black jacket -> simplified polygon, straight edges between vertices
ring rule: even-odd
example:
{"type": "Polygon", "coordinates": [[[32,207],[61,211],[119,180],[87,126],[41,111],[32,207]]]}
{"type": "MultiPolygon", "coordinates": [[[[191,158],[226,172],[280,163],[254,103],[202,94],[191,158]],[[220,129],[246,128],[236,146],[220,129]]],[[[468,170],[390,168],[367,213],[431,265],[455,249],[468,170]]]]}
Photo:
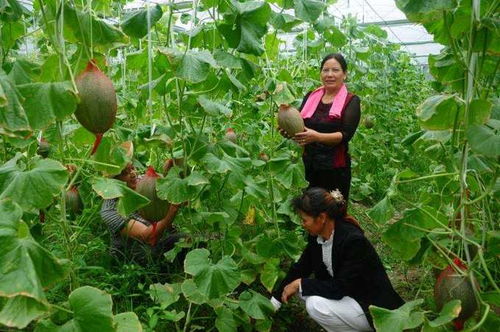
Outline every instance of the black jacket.
{"type": "Polygon", "coordinates": [[[309,296],[316,295],[330,299],[339,300],[345,296],[349,296],[357,301],[364,311],[369,323],[373,326],[372,319],[368,309],[369,305],[374,305],[392,310],[397,308],[405,303],[393,288],[377,253],[362,231],[349,222],[336,222],[332,250],[332,258],[333,278],[329,275],[325,265],[322,260],[322,252],[321,245],[317,243],[316,237],[309,237],[309,242],[298,262],[293,265],[285,278],[273,294],[276,299],[281,301],[281,295],[285,286],[298,278],[302,278],[302,296],[309,296]],[[314,273],[315,279],[308,278],[314,273]]]}

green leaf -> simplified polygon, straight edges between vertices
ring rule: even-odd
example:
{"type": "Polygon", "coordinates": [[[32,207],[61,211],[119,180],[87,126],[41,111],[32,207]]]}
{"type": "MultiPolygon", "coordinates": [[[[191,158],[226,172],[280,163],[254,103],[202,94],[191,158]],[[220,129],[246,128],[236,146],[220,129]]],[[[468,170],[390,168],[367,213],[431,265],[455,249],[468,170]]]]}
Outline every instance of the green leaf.
{"type": "Polygon", "coordinates": [[[214,53],[214,58],[219,66],[231,69],[240,69],[242,68],[241,59],[229,53],[222,50],[216,50],[214,53]]]}
{"type": "Polygon", "coordinates": [[[1,28],[1,38],[0,40],[5,51],[6,50],[11,49],[16,43],[25,33],[25,25],[20,22],[15,22],[9,23],[7,22],[3,22],[3,26],[1,28]]]}
{"type": "Polygon", "coordinates": [[[101,142],[95,154],[94,153],[93,159],[100,163],[93,163],[94,170],[100,171],[106,176],[112,176],[120,174],[127,164],[131,162],[132,157],[124,146],[115,142],[111,137],[104,137],[101,142]]]}
{"type": "Polygon", "coordinates": [[[11,79],[0,70],[0,125],[4,130],[12,132],[16,131],[29,130],[29,126],[27,116],[21,103],[22,101],[22,96],[15,86],[11,79]]]}
{"type": "Polygon", "coordinates": [[[116,332],[142,332],[142,326],[137,316],[134,312],[124,312],[126,313],[121,313],[114,316],[114,322],[116,326],[116,332]]]}
{"type": "Polygon", "coordinates": [[[192,83],[199,83],[207,79],[209,73],[210,67],[217,67],[217,63],[210,52],[206,50],[201,51],[189,50],[185,53],[175,49],[162,49],[161,53],[166,56],[168,60],[176,71],[176,76],[192,83]]]}
{"type": "Polygon", "coordinates": [[[38,302],[32,298],[24,296],[16,296],[8,298],[0,313],[0,324],[10,327],[14,327],[22,329],[26,327],[30,322],[40,317],[48,311],[48,307],[46,303],[38,302]]]}
{"type": "Polygon", "coordinates": [[[147,34],[148,30],[148,10],[149,12],[150,23],[149,24],[151,29],[155,24],[159,21],[163,14],[161,7],[157,4],[153,4],[155,5],[150,5],[149,10],[146,8],[137,9],[130,12],[126,14],[121,25],[123,32],[132,37],[141,38],[147,34]]]}
{"type": "Polygon", "coordinates": [[[182,203],[193,199],[198,193],[201,188],[207,181],[198,173],[191,174],[186,178],[180,178],[177,173],[170,170],[166,177],[157,180],[157,193],[159,198],[163,199],[176,204],[182,203]]]}
{"type": "Polygon", "coordinates": [[[157,303],[161,304],[162,308],[164,309],[168,308],[171,304],[176,303],[179,299],[181,291],[180,284],[169,284],[167,283],[163,284],[158,283],[150,285],[150,295],[153,300],[157,303]]]}
{"type": "Polygon", "coordinates": [[[498,131],[494,131],[485,125],[477,126],[472,126],[467,129],[467,138],[473,151],[488,157],[492,157],[494,158],[500,156],[500,136],[498,135],[498,131]]]}
{"type": "Polygon", "coordinates": [[[210,252],[205,249],[195,249],[188,253],[184,262],[184,266],[185,272],[194,276],[194,281],[201,293],[210,299],[217,298],[230,292],[240,284],[240,276],[237,265],[234,262],[229,256],[224,256],[214,265],[209,258],[210,252]]]}
{"type": "Polygon", "coordinates": [[[242,293],[239,298],[240,305],[241,309],[251,317],[255,319],[265,319],[275,311],[269,299],[254,291],[250,290],[242,293]]]}
{"type": "Polygon", "coordinates": [[[269,21],[271,10],[268,3],[259,1],[250,1],[243,3],[233,1],[231,4],[234,12],[224,16],[224,22],[217,26],[228,43],[230,47],[234,48],[241,52],[257,55],[261,55],[264,51],[262,37],[267,33],[267,22],[269,21]]]}
{"type": "Polygon", "coordinates": [[[72,88],[70,82],[56,82],[54,83],[34,83],[19,85],[17,86],[24,99],[23,105],[31,128],[36,129],[44,129],[56,121],[61,121],[74,112],[76,108],[77,102],[76,92],[72,88]]]}
{"type": "Polygon", "coordinates": [[[422,23],[431,22],[442,19],[442,11],[454,9],[456,6],[456,0],[439,0],[441,1],[427,0],[416,1],[408,0],[396,0],[396,4],[399,9],[404,12],[409,19],[414,22],[422,23]]]}
{"type": "Polygon", "coordinates": [[[49,320],[42,321],[37,325],[36,332],[93,332],[97,331],[104,332],[119,332],[137,331],[141,331],[142,329],[136,315],[130,311],[113,317],[112,308],[112,300],[110,295],[103,291],[93,287],[85,286],[76,289],[68,297],[69,306],[73,314],[73,318],[60,327],[49,320]]]}
{"type": "Polygon", "coordinates": [[[0,0],[0,18],[4,21],[17,21],[24,14],[29,14],[30,12],[26,6],[26,4],[18,0],[0,0]]]}
{"type": "Polygon", "coordinates": [[[314,23],[326,7],[326,4],[323,2],[315,0],[293,0],[295,12],[295,16],[307,22],[314,23]]]}
{"type": "Polygon", "coordinates": [[[127,38],[120,30],[100,19],[92,15],[88,12],[84,12],[74,8],[66,4],[64,8],[64,32],[65,38],[72,42],[81,42],[90,45],[91,40],[94,45],[109,47],[109,45],[126,43],[128,42],[127,38]]]}
{"type": "Polygon", "coordinates": [[[429,130],[443,130],[453,128],[456,116],[459,111],[459,105],[456,99],[453,95],[434,95],[425,100],[417,109],[416,114],[420,121],[422,127],[429,130]]]}
{"type": "Polygon", "coordinates": [[[185,279],[181,286],[181,289],[183,294],[187,300],[195,304],[202,304],[208,302],[208,297],[204,294],[202,294],[195,283],[193,279],[185,279]]]}
{"type": "Polygon", "coordinates": [[[215,321],[215,326],[218,330],[220,332],[236,332],[237,330],[238,325],[233,315],[232,310],[224,306],[223,307],[217,308],[215,310],[217,317],[215,321]]]}
{"type": "Polygon", "coordinates": [[[409,260],[415,256],[419,250],[421,245],[421,239],[425,234],[424,230],[430,230],[441,227],[442,224],[447,225],[447,220],[445,216],[433,208],[425,205],[424,207],[412,209],[408,209],[404,211],[403,218],[395,223],[390,225],[383,235],[384,241],[405,260],[409,260]]]}
{"type": "Polygon", "coordinates": [[[36,318],[46,310],[48,305],[45,295],[44,290],[66,277],[66,262],[58,259],[32,239],[27,225],[21,220],[23,212],[19,206],[10,200],[0,200],[0,243],[2,244],[0,252],[0,297],[10,298],[0,311],[0,323],[11,327],[24,328],[31,320],[36,318]]]}
{"type": "Polygon", "coordinates": [[[307,181],[305,180],[302,165],[295,163],[290,163],[286,169],[276,175],[276,179],[287,189],[296,188],[301,188],[307,186],[307,181]]]}
{"type": "Polygon", "coordinates": [[[406,329],[414,328],[422,324],[424,320],[424,316],[423,312],[411,312],[423,303],[423,299],[418,299],[404,304],[404,305],[399,308],[394,310],[390,310],[372,305],[370,305],[369,309],[372,315],[375,328],[377,332],[401,332],[406,329]]]}
{"type": "Polygon", "coordinates": [[[96,331],[105,332],[109,331],[114,332],[112,308],[112,301],[111,296],[103,291],[93,287],[85,286],[77,289],[70,294],[68,298],[69,304],[74,314],[73,323],[77,331],[87,332],[92,332],[96,331]]]}
{"type": "Polygon", "coordinates": [[[267,34],[265,38],[265,47],[266,53],[269,59],[272,60],[276,59],[277,56],[279,52],[279,46],[282,41],[282,40],[278,38],[277,34],[267,34]]]}
{"type": "Polygon", "coordinates": [[[377,223],[379,224],[383,224],[387,222],[393,215],[394,213],[394,209],[388,196],[385,196],[382,200],[377,203],[377,204],[367,211],[368,216],[377,223]]]}
{"type": "Polygon", "coordinates": [[[103,178],[97,178],[92,181],[92,187],[95,192],[104,199],[113,199],[118,198],[117,211],[123,216],[127,216],[149,203],[149,199],[141,195],[130,188],[123,182],[115,179],[103,178]]]}
{"type": "Polygon", "coordinates": [[[285,32],[290,32],[296,26],[302,23],[302,21],[294,16],[288,14],[280,13],[274,13],[273,11],[273,16],[270,22],[274,27],[274,28],[278,30],[279,29],[284,31],[285,32]]]}
{"type": "Polygon", "coordinates": [[[55,196],[60,193],[68,178],[68,173],[65,167],[55,160],[47,159],[39,159],[34,162],[31,169],[21,169],[21,165],[18,165],[18,161],[23,157],[19,154],[0,167],[0,199],[10,198],[26,210],[35,209],[41,209],[45,208],[51,204],[55,196]]]}
{"type": "Polygon", "coordinates": [[[199,104],[200,104],[207,114],[212,116],[223,115],[227,117],[231,117],[232,115],[232,110],[219,102],[211,100],[205,95],[200,95],[197,100],[199,104]]]}
{"type": "Polygon", "coordinates": [[[446,324],[450,322],[454,319],[459,316],[461,309],[462,309],[460,300],[453,300],[445,304],[437,318],[433,320],[428,322],[429,326],[432,327],[437,327],[446,324]]]}
{"type": "Polygon", "coordinates": [[[226,173],[230,171],[231,171],[231,166],[227,161],[220,159],[214,155],[210,153],[208,153],[202,160],[206,167],[209,173],[226,173]]]}
{"type": "Polygon", "coordinates": [[[493,105],[490,101],[482,99],[476,99],[471,102],[469,111],[469,115],[468,124],[471,125],[480,125],[484,124],[489,120],[493,105]]]}
{"type": "Polygon", "coordinates": [[[273,292],[272,291],[277,280],[280,272],[279,265],[279,259],[275,258],[276,259],[271,259],[266,262],[261,272],[260,278],[262,285],[264,285],[269,292],[273,292]]]}

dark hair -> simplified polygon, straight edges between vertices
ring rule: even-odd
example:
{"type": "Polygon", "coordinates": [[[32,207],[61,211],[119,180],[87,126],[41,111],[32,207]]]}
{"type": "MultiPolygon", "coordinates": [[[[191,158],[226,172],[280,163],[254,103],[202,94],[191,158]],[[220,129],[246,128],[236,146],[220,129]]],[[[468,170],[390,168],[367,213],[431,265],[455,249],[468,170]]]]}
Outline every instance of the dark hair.
{"type": "Polygon", "coordinates": [[[295,211],[302,211],[311,216],[316,217],[325,212],[329,218],[339,221],[349,222],[350,223],[361,229],[359,223],[352,217],[347,215],[347,205],[345,199],[337,199],[329,192],[322,188],[316,187],[312,187],[305,190],[303,194],[294,198],[291,203],[295,211]]]}
{"type": "Polygon", "coordinates": [[[321,63],[320,70],[322,70],[324,65],[327,61],[331,59],[335,59],[340,64],[342,69],[344,73],[347,71],[347,63],[343,55],[339,53],[332,53],[327,55],[323,58],[323,59],[321,63]]]}

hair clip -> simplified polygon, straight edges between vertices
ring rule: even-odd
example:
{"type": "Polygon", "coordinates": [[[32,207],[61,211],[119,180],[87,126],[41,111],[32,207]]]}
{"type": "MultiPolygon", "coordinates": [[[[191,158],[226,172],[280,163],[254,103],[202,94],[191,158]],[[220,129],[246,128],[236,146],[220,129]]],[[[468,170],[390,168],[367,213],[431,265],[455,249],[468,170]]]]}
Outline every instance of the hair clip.
{"type": "Polygon", "coordinates": [[[330,191],[330,194],[336,203],[339,203],[344,202],[344,198],[342,194],[339,189],[335,189],[335,190],[330,191]]]}

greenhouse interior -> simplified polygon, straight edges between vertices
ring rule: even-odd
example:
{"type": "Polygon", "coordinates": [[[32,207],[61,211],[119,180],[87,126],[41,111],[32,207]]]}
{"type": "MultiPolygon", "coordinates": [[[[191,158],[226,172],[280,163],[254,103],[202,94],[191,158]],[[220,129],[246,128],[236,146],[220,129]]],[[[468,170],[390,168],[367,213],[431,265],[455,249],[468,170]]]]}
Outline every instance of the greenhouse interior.
{"type": "Polygon", "coordinates": [[[251,332],[368,331],[391,332],[500,331],[500,74],[500,0],[0,0],[0,134],[0,331],[69,332],[186,332],[190,331],[251,332]]]}

